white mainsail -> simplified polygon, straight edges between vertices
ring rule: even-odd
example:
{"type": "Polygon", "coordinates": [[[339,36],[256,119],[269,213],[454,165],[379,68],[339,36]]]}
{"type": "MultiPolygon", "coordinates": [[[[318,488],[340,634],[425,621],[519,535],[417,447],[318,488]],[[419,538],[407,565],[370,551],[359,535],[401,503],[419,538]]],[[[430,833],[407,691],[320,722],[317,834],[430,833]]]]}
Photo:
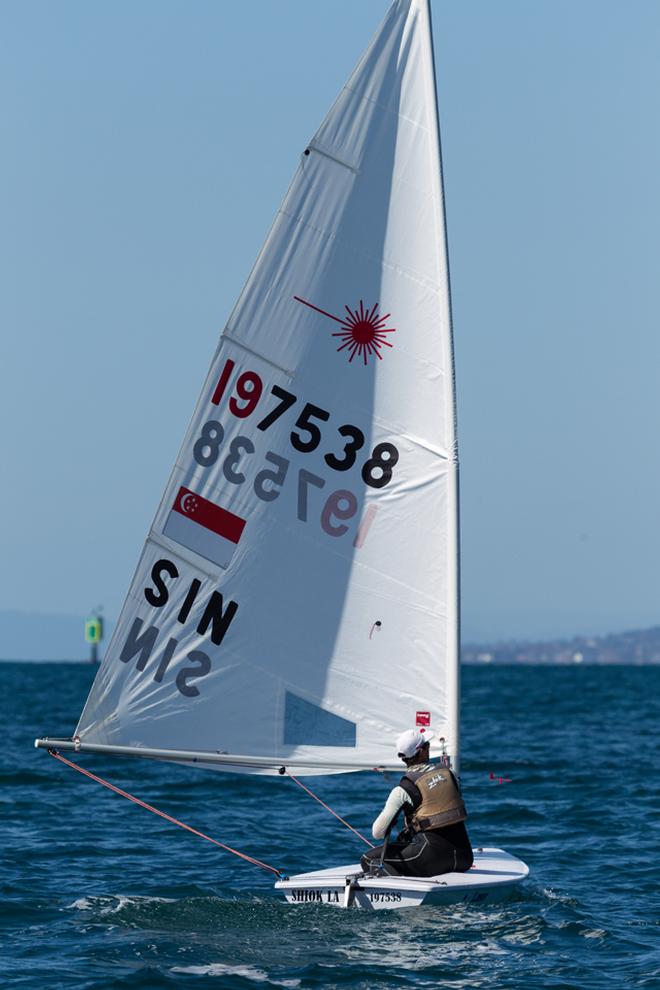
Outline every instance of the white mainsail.
{"type": "Polygon", "coordinates": [[[456,763],[458,756],[457,462],[449,292],[431,33],[427,0],[397,0],[309,145],[219,343],[185,438],[145,545],[113,636],[76,730],[76,746],[187,760],[211,767],[275,773],[280,765],[310,774],[393,765],[395,735],[409,726],[429,724],[456,763]]]}

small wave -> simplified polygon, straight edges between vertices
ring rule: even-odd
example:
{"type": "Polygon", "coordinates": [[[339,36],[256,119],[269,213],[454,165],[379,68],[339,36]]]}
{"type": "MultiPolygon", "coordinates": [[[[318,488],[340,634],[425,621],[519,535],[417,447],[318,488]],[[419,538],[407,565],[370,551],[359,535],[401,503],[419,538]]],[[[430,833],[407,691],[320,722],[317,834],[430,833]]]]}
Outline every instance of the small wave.
{"type": "Polygon", "coordinates": [[[92,921],[98,924],[111,924],[126,928],[157,930],[161,932],[214,932],[227,926],[253,929],[256,917],[263,930],[281,929],[282,924],[291,923],[291,908],[274,900],[247,896],[244,891],[223,890],[223,898],[188,887],[184,896],[174,896],[178,891],[166,890],[169,896],[110,894],[81,896],[68,905],[69,909],[80,912],[86,922],[92,921]]]}
{"type": "Polygon", "coordinates": [[[579,907],[579,901],[574,897],[555,891],[550,888],[542,888],[542,897],[551,902],[556,902],[571,907],[579,907]]]}
{"type": "Polygon", "coordinates": [[[154,896],[142,896],[112,895],[110,896],[93,896],[78,898],[72,904],[68,905],[68,909],[97,912],[102,916],[113,915],[128,906],[142,907],[158,903],[174,903],[173,899],[154,896]]]}
{"type": "Polygon", "coordinates": [[[262,983],[269,983],[274,986],[291,987],[299,987],[302,982],[298,979],[277,980],[270,977],[265,971],[249,966],[232,966],[221,963],[212,963],[205,965],[174,967],[169,971],[173,973],[183,973],[204,976],[239,976],[247,980],[262,983]]]}

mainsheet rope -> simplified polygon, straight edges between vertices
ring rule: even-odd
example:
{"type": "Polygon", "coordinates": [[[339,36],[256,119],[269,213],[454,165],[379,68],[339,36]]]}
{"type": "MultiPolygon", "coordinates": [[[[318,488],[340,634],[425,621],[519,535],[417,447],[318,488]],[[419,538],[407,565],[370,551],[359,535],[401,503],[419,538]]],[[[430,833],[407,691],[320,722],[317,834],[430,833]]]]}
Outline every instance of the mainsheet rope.
{"type": "Polygon", "coordinates": [[[372,843],[356,829],[352,826],[317,796],[298,779],[287,771],[285,771],[287,776],[304,790],[308,794],[319,803],[344,825],[370,847],[374,849],[374,844],[372,843]]]}
{"type": "Polygon", "coordinates": [[[279,878],[287,877],[282,871],[255,858],[241,852],[197,830],[125,791],[115,785],[62,756],[57,750],[49,749],[48,753],[53,757],[66,765],[128,800],[174,824],[210,842],[224,850],[237,856],[256,866],[273,873],[279,878]]]}

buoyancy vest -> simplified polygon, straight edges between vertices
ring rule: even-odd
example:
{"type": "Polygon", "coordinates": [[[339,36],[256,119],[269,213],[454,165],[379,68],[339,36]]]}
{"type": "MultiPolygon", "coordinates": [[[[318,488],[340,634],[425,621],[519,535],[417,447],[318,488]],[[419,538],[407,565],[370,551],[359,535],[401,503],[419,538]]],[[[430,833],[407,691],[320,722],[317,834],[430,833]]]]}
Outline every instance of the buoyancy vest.
{"type": "Polygon", "coordinates": [[[463,821],[468,817],[458,784],[451,770],[446,766],[430,764],[423,764],[412,768],[401,778],[401,784],[408,792],[410,787],[405,787],[405,782],[410,782],[421,796],[421,801],[411,814],[407,814],[407,823],[413,831],[427,831],[463,821]]]}

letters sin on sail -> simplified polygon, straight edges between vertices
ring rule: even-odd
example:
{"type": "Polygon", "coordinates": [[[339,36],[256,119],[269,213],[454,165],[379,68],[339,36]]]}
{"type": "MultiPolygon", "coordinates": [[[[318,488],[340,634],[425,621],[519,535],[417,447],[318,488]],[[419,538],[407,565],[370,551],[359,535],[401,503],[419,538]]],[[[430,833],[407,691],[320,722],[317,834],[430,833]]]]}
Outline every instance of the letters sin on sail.
{"type": "Polygon", "coordinates": [[[393,739],[422,710],[453,756],[457,751],[456,457],[450,312],[429,9],[423,0],[397,0],[307,148],[252,272],[226,326],[142,554],[115,632],[76,731],[83,743],[261,756],[296,762],[299,772],[329,772],[334,760],[366,767],[391,764],[393,739]]]}

